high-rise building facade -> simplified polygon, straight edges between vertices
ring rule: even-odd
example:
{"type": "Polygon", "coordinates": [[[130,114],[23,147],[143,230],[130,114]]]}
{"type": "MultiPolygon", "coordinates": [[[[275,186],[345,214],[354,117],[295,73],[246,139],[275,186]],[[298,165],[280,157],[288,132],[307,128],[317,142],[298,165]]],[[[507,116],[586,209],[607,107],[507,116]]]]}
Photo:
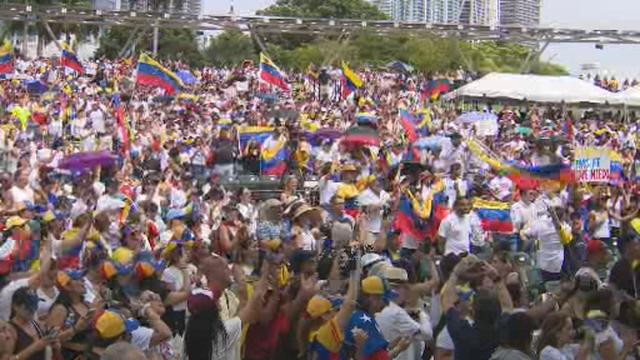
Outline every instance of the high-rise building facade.
{"type": "Polygon", "coordinates": [[[369,0],[374,5],[391,20],[407,22],[422,22],[444,24],[465,24],[495,26],[500,25],[511,25],[515,24],[529,26],[535,26],[539,25],[541,0],[369,0]]]}
{"type": "Polygon", "coordinates": [[[500,0],[500,23],[503,25],[539,26],[540,21],[540,16],[541,0],[500,0]]]}

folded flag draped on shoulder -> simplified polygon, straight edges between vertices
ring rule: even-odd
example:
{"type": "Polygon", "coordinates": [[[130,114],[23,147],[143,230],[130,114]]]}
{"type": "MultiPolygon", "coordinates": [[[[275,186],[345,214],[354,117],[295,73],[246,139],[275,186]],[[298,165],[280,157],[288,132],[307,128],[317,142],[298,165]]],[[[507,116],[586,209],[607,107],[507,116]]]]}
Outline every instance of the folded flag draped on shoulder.
{"type": "Polygon", "coordinates": [[[400,121],[401,125],[405,132],[407,140],[411,143],[415,142],[418,138],[417,120],[415,118],[410,112],[405,109],[401,109],[399,113],[400,113],[400,121]]]}
{"type": "Polygon", "coordinates": [[[5,39],[3,44],[0,50],[0,74],[7,74],[13,72],[13,48],[8,40],[5,39]]]}
{"type": "Polygon", "coordinates": [[[286,77],[284,73],[272,62],[273,61],[262,52],[260,55],[260,68],[259,75],[260,79],[267,83],[276,87],[284,91],[289,91],[289,86],[286,81],[286,77]]]}
{"type": "Polygon", "coordinates": [[[78,59],[75,52],[73,50],[70,45],[66,43],[62,43],[61,65],[64,67],[69,68],[80,74],[84,74],[84,68],[78,59]]]}
{"type": "Polygon", "coordinates": [[[357,89],[362,87],[363,83],[361,79],[348,67],[346,63],[342,62],[342,71],[343,75],[341,80],[342,90],[342,96],[347,97],[353,92],[357,89]]]}
{"type": "Polygon", "coordinates": [[[261,153],[260,167],[262,175],[273,176],[282,176],[285,172],[287,168],[286,162],[287,156],[286,139],[282,136],[278,141],[274,142],[270,147],[263,147],[261,153]]]}
{"type": "Polygon", "coordinates": [[[165,91],[167,95],[172,96],[183,87],[182,81],[171,71],[166,68],[146,54],[142,53],[138,61],[136,80],[136,84],[161,88],[165,91]]]}
{"type": "Polygon", "coordinates": [[[121,103],[121,98],[120,93],[116,90],[112,96],[111,103],[112,109],[113,109],[117,125],[118,131],[120,135],[122,143],[122,150],[126,155],[130,147],[130,127],[126,118],[125,110],[121,103]]]}
{"type": "Polygon", "coordinates": [[[427,198],[422,201],[409,192],[402,195],[396,216],[394,220],[394,227],[402,233],[407,234],[422,242],[425,238],[434,239],[441,222],[448,214],[446,207],[447,200],[444,194],[444,186],[441,181],[433,185],[433,191],[427,198]]]}
{"type": "Polygon", "coordinates": [[[511,220],[510,207],[509,203],[504,202],[484,200],[479,198],[474,198],[472,204],[481,222],[482,227],[485,231],[508,234],[513,232],[513,224],[511,220]]]}

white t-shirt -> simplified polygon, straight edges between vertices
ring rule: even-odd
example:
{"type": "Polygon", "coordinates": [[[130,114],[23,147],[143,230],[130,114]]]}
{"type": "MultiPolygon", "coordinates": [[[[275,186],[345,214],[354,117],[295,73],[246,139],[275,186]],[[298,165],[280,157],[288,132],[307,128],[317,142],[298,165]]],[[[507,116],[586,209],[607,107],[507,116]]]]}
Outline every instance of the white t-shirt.
{"type": "Polygon", "coordinates": [[[539,360],[570,360],[572,359],[558,349],[554,347],[548,345],[544,348],[543,348],[540,354],[539,360]]]}
{"type": "Polygon", "coordinates": [[[27,185],[24,189],[17,186],[13,186],[10,190],[12,198],[15,203],[26,203],[35,204],[35,195],[33,190],[27,185]]]}
{"type": "Polygon", "coordinates": [[[521,229],[526,226],[530,224],[535,220],[536,216],[536,208],[533,202],[528,204],[528,205],[521,200],[512,205],[511,210],[511,215],[514,227],[517,229],[521,229]]]}
{"type": "MultiPolygon", "coordinates": [[[[183,271],[174,266],[170,266],[164,270],[162,274],[161,279],[163,282],[167,283],[172,291],[178,291],[183,289],[184,284],[184,280],[189,281],[189,279],[184,279],[183,271]]],[[[173,310],[178,311],[182,311],[186,310],[187,303],[184,301],[177,304],[173,305],[173,310]]]]}
{"type": "Polygon", "coordinates": [[[382,220],[383,211],[382,207],[388,202],[390,198],[388,193],[383,190],[379,194],[375,194],[371,189],[368,188],[358,195],[357,200],[358,204],[363,207],[368,206],[376,206],[380,207],[379,211],[373,212],[367,210],[367,221],[366,230],[373,233],[380,233],[382,226],[382,220]]]}
{"type": "Polygon", "coordinates": [[[319,181],[320,203],[321,205],[325,205],[330,203],[332,197],[335,195],[339,185],[339,183],[327,178],[324,178],[319,181]]]}
{"type": "Polygon", "coordinates": [[[0,292],[0,319],[7,322],[10,320],[11,312],[12,298],[14,293],[19,289],[23,287],[27,287],[29,284],[29,278],[24,278],[26,279],[21,279],[12,281],[3,288],[0,292]]]}
{"type": "Polygon", "coordinates": [[[224,321],[225,330],[227,335],[225,340],[223,343],[221,338],[216,339],[213,345],[213,349],[214,353],[211,360],[232,360],[241,358],[239,352],[240,348],[238,345],[240,341],[242,332],[242,323],[239,317],[234,317],[234,318],[224,321]]]}
{"type": "MultiPolygon", "coordinates": [[[[525,230],[525,235],[534,239],[538,239],[539,245],[539,249],[537,253],[537,263],[540,269],[552,273],[560,273],[564,257],[564,249],[557,231],[550,216],[542,216],[537,219],[530,228],[525,230]]],[[[570,226],[564,222],[561,226],[567,231],[570,231],[570,226]]]]}
{"type": "Polygon", "coordinates": [[[455,212],[450,214],[442,221],[438,230],[438,235],[445,239],[445,249],[444,254],[446,255],[450,253],[459,254],[470,251],[470,246],[473,240],[474,245],[479,246],[484,245],[484,239],[481,238],[482,232],[480,221],[475,213],[471,213],[460,217],[455,212]]]}
{"type": "Polygon", "coordinates": [[[89,113],[89,118],[91,122],[93,130],[97,133],[105,133],[106,131],[106,126],[105,122],[104,113],[99,109],[95,110],[94,110],[89,113]]]}
{"type": "Polygon", "coordinates": [[[459,179],[454,180],[448,177],[443,180],[444,188],[444,192],[448,198],[448,207],[453,208],[455,202],[458,196],[465,197],[468,191],[468,185],[466,181],[459,179]]]}
{"type": "Polygon", "coordinates": [[[53,297],[49,297],[46,293],[39,288],[37,289],[36,293],[39,299],[37,312],[35,316],[39,319],[47,316],[51,308],[57,299],[60,293],[57,287],[52,288],[54,293],[53,297]]]}
{"type": "Polygon", "coordinates": [[[492,192],[498,196],[499,200],[509,200],[512,195],[514,186],[512,181],[506,177],[498,176],[500,177],[496,177],[490,181],[489,186],[492,192]]]}

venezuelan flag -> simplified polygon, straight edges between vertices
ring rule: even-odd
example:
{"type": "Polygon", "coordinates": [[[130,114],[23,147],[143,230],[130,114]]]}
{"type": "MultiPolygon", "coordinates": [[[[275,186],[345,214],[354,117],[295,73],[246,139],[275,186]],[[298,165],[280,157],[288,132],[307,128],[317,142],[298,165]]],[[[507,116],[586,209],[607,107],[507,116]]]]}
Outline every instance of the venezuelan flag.
{"type": "Polygon", "coordinates": [[[0,48],[0,74],[5,74],[13,72],[13,49],[9,41],[5,39],[3,44],[0,48]]]}
{"type": "Polygon", "coordinates": [[[243,127],[238,129],[238,137],[241,150],[244,149],[249,142],[249,141],[253,140],[261,145],[273,134],[274,128],[270,127],[251,126],[249,127],[243,127]]]}
{"type": "Polygon", "coordinates": [[[262,52],[260,55],[260,67],[259,76],[261,80],[280,89],[285,91],[289,91],[289,86],[286,81],[286,77],[282,71],[272,62],[273,61],[262,52]]]}
{"type": "Polygon", "coordinates": [[[84,74],[84,68],[78,59],[75,53],[69,44],[65,43],[62,43],[62,52],[60,61],[62,66],[69,68],[75,71],[80,74],[84,74]]]}
{"type": "Polygon", "coordinates": [[[428,237],[433,240],[435,240],[440,224],[449,214],[449,210],[447,206],[448,202],[448,198],[444,192],[444,183],[440,181],[433,185],[433,193],[431,201],[431,213],[429,219],[429,223],[430,225],[428,233],[428,237]]]}
{"type": "Polygon", "coordinates": [[[419,240],[423,240],[427,233],[425,218],[420,217],[419,215],[415,210],[412,204],[412,200],[408,195],[403,195],[400,200],[399,206],[394,221],[394,227],[402,233],[405,233],[419,240]]]}
{"type": "Polygon", "coordinates": [[[570,183],[575,182],[575,174],[571,168],[570,164],[560,163],[542,166],[523,166],[518,164],[506,162],[493,156],[489,155],[490,151],[486,150],[483,146],[474,139],[469,139],[467,143],[469,150],[482,161],[490,165],[493,169],[506,171],[511,175],[517,175],[521,178],[526,178],[544,180],[550,180],[559,181],[563,183],[570,183]]]}
{"type": "Polygon", "coordinates": [[[472,203],[473,207],[481,221],[482,226],[485,231],[508,234],[513,232],[513,226],[510,214],[510,205],[505,202],[491,201],[478,198],[474,198],[472,203]]]}
{"type": "Polygon", "coordinates": [[[348,67],[346,63],[342,62],[342,68],[343,76],[341,81],[342,85],[342,96],[347,97],[353,92],[357,89],[362,87],[363,83],[361,79],[348,67]]]}
{"type": "Polygon", "coordinates": [[[167,69],[150,57],[144,53],[139,56],[136,79],[136,84],[161,88],[170,96],[180,90],[183,85],[182,81],[171,71],[167,69]]]}
{"type": "Polygon", "coordinates": [[[261,154],[260,168],[263,175],[272,176],[282,176],[285,172],[287,168],[286,161],[287,157],[286,140],[283,138],[275,144],[272,148],[263,148],[261,154]]]}
{"type": "Polygon", "coordinates": [[[623,160],[619,153],[612,150],[610,153],[610,183],[616,184],[621,181],[622,181],[624,176],[623,172],[623,168],[622,164],[623,160]]]}
{"type": "Polygon", "coordinates": [[[401,109],[399,113],[400,113],[400,122],[405,132],[407,140],[411,143],[415,142],[418,139],[417,122],[414,116],[405,109],[401,109]]]}
{"type": "Polygon", "coordinates": [[[366,112],[360,112],[355,115],[355,117],[356,123],[360,126],[372,126],[376,127],[377,125],[377,118],[374,114],[366,112]]]}

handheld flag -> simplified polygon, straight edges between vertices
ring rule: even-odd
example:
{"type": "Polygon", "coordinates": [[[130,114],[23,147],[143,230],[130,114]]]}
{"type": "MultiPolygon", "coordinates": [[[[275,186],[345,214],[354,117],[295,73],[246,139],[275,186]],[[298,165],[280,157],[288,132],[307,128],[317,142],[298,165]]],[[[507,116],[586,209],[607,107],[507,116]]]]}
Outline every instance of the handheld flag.
{"type": "Polygon", "coordinates": [[[167,69],[149,56],[143,53],[140,57],[138,61],[136,80],[136,84],[137,84],[161,88],[170,96],[171,96],[181,89],[183,85],[182,81],[171,71],[167,69]]]}
{"type": "Polygon", "coordinates": [[[473,207],[481,221],[482,227],[485,231],[508,234],[513,232],[513,225],[511,219],[509,203],[485,200],[478,198],[473,198],[473,207]]]}
{"type": "Polygon", "coordinates": [[[0,48],[0,74],[5,74],[13,72],[13,49],[9,41],[5,39],[3,44],[0,48]]]}
{"type": "Polygon", "coordinates": [[[262,148],[260,165],[261,173],[268,176],[282,176],[286,172],[287,166],[286,161],[287,157],[286,138],[281,138],[269,148],[265,147],[262,148]]]}
{"type": "Polygon", "coordinates": [[[417,126],[417,122],[414,116],[405,109],[401,109],[400,111],[401,125],[405,132],[407,137],[407,140],[411,143],[415,142],[418,138],[417,126]]]}
{"type": "Polygon", "coordinates": [[[62,43],[62,52],[60,61],[62,66],[73,70],[80,74],[84,74],[84,68],[78,59],[75,53],[69,44],[65,43],[62,43]]]}
{"type": "Polygon", "coordinates": [[[270,58],[263,53],[260,53],[260,68],[259,75],[260,79],[267,83],[276,87],[284,91],[289,91],[289,86],[286,82],[286,77],[282,71],[272,62],[270,58]]]}
{"type": "Polygon", "coordinates": [[[363,83],[361,79],[348,67],[346,63],[342,62],[342,70],[343,74],[342,81],[342,97],[347,97],[348,96],[357,89],[362,87],[363,83]]]}

